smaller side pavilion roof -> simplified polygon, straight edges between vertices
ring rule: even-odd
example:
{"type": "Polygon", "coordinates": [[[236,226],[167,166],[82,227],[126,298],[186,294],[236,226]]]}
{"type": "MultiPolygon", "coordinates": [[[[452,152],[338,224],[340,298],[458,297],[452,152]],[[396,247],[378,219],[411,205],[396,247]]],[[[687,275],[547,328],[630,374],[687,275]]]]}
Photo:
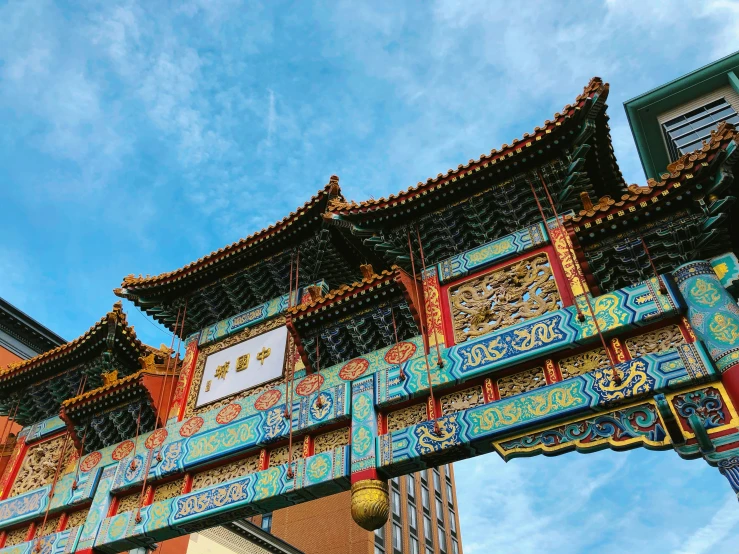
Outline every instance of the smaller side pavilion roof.
{"type": "MultiPolygon", "coordinates": [[[[444,191],[449,188],[462,187],[467,183],[461,179],[493,165],[500,166],[517,165],[532,153],[527,148],[534,146],[541,148],[561,140],[573,124],[577,124],[593,110],[599,114],[609,93],[609,85],[597,77],[593,77],[573,104],[567,104],[561,112],[555,113],[552,120],[546,120],[541,127],[536,127],[533,133],[524,133],[522,139],[513,139],[510,144],[503,144],[500,149],[494,149],[488,154],[483,154],[477,159],[470,159],[468,163],[459,165],[457,169],[449,169],[446,173],[438,175],[398,193],[390,195],[386,198],[372,199],[359,202],[349,202],[338,199],[331,203],[326,217],[337,216],[355,221],[362,221],[388,216],[394,209],[405,210],[415,209],[417,203],[428,204],[435,198],[440,200],[444,191]]],[[[598,145],[608,151],[597,153],[602,172],[607,165],[602,157],[607,155],[609,164],[615,172],[613,176],[620,185],[623,181],[610,145],[609,130],[605,130],[608,139],[598,145]]]]}
{"type": "Polygon", "coordinates": [[[137,363],[138,359],[151,350],[137,338],[133,327],[128,325],[126,315],[123,311],[121,302],[117,302],[110,311],[81,336],[27,360],[10,364],[0,371],[0,390],[26,386],[64,372],[97,354],[105,350],[116,350],[133,363],[137,363]]]}

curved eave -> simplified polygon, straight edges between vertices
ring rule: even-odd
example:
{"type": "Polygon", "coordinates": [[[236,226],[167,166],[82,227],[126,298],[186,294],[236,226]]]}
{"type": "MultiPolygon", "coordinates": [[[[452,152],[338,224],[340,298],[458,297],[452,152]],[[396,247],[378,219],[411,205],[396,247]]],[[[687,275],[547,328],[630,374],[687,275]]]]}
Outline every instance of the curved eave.
{"type": "Polygon", "coordinates": [[[109,325],[115,325],[114,348],[118,348],[129,352],[130,359],[134,361],[147,353],[146,346],[137,339],[134,329],[128,326],[125,315],[121,310],[120,306],[116,305],[113,311],[109,313],[78,338],[30,359],[11,364],[0,373],[0,389],[15,388],[28,385],[35,381],[44,379],[60,373],[77,365],[90,355],[104,348],[108,339],[109,325]]]}
{"type": "Polygon", "coordinates": [[[329,200],[340,196],[337,178],[328,184],[300,208],[279,222],[250,236],[229,245],[179,269],[155,276],[139,277],[129,276],[124,279],[120,287],[114,291],[117,296],[131,300],[138,306],[145,307],[146,302],[141,299],[164,296],[185,288],[194,290],[208,284],[208,279],[215,273],[220,275],[226,274],[230,265],[243,264],[245,255],[258,255],[269,249],[274,250],[282,247],[283,243],[312,225],[319,227],[323,220],[321,216],[329,200]]]}
{"type": "Polygon", "coordinates": [[[402,192],[385,198],[350,204],[345,207],[331,210],[331,215],[337,218],[358,223],[365,223],[375,220],[397,217],[398,211],[405,212],[418,209],[418,205],[441,195],[442,191],[454,194],[470,183],[475,175],[482,171],[501,170],[510,168],[528,159],[535,149],[551,147],[554,142],[564,137],[586,117],[593,117],[604,107],[609,88],[599,79],[594,77],[573,105],[566,106],[561,113],[556,113],[553,121],[546,121],[543,127],[537,127],[533,134],[524,134],[522,140],[514,139],[511,145],[504,144],[500,151],[494,150],[488,155],[483,155],[477,160],[471,160],[466,164],[460,164],[456,170],[451,169],[445,174],[440,174],[402,192]]]}
{"type": "Polygon", "coordinates": [[[650,180],[646,187],[635,187],[617,201],[612,200],[597,204],[591,211],[580,211],[580,215],[567,218],[568,223],[579,237],[586,240],[588,236],[639,216],[653,207],[658,208],[666,200],[670,200],[677,194],[684,191],[689,194],[696,184],[713,177],[719,164],[723,159],[729,145],[737,140],[735,131],[727,126],[719,139],[713,140],[703,148],[693,153],[682,163],[677,165],[672,172],[663,174],[660,181],[650,180]]]}

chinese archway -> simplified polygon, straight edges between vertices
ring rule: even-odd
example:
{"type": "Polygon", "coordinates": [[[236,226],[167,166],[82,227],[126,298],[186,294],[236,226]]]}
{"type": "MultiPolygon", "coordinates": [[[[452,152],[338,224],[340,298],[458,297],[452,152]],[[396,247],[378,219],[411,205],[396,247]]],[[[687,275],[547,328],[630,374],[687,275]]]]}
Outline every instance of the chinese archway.
{"type": "Polygon", "coordinates": [[[274,225],[177,270],[152,277],[126,277],[116,292],[169,329],[184,348],[150,348],[138,341],[119,304],[78,340],[0,371],[0,411],[24,426],[6,457],[0,488],[0,553],[123,552],[222,523],[351,489],[354,521],[368,529],[378,528],[388,518],[388,478],[494,451],[503,458],[638,447],[675,451],[685,459],[701,458],[719,469],[739,492],[739,261],[739,237],[731,222],[738,185],[732,180],[738,145],[734,128],[724,123],[700,149],[669,164],[659,181],[627,186],[613,154],[606,112],[608,85],[594,77],[572,104],[522,138],[396,195],[357,203],[343,197],[337,176],[306,203],[274,225]]]}

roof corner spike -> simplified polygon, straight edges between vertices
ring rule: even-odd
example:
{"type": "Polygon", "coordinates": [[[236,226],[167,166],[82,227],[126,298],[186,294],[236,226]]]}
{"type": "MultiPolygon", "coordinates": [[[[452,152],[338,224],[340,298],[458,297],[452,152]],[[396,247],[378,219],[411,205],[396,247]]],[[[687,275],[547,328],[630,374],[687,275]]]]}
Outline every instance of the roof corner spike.
{"type": "Polygon", "coordinates": [[[375,275],[374,270],[372,264],[366,263],[368,264],[361,264],[360,266],[360,270],[364,279],[367,280],[371,280],[375,275]]]}
{"type": "Polygon", "coordinates": [[[337,196],[340,194],[339,177],[335,174],[330,176],[328,188],[328,193],[330,197],[337,196]]]}
{"type": "Polygon", "coordinates": [[[591,211],[593,208],[593,204],[588,192],[583,190],[580,194],[580,198],[583,205],[583,209],[586,213],[587,212],[591,211]]]}

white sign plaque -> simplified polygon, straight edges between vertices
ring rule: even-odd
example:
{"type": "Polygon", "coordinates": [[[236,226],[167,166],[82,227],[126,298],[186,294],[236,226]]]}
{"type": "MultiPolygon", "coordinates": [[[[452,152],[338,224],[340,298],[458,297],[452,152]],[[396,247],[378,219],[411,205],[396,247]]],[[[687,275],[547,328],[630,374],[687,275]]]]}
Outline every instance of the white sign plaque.
{"type": "Polygon", "coordinates": [[[207,357],[196,405],[198,407],[258,386],[282,376],[283,372],[287,335],[287,326],[282,326],[212,354],[207,357]]]}

